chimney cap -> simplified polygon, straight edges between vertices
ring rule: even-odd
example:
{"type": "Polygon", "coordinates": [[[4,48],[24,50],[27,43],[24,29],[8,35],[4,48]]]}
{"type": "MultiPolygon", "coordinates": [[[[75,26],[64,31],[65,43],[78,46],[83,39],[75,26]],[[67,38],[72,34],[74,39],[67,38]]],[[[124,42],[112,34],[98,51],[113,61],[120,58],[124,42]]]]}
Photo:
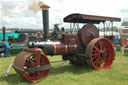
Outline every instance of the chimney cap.
{"type": "Polygon", "coordinates": [[[6,29],[6,27],[4,26],[1,28],[6,29]]]}
{"type": "Polygon", "coordinates": [[[43,10],[47,10],[51,7],[47,5],[43,5],[39,7],[43,10]]]}

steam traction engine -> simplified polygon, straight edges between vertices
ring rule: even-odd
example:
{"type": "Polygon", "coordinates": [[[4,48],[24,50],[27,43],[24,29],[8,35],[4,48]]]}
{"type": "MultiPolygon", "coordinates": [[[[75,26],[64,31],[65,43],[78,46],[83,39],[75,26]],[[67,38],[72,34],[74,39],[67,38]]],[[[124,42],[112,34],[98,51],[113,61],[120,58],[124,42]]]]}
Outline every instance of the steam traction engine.
{"type": "Polygon", "coordinates": [[[80,29],[79,30],[78,24],[76,26],[78,27],[75,27],[74,31],[70,30],[70,33],[58,32],[55,33],[56,37],[51,36],[51,37],[48,36],[49,26],[48,12],[49,6],[45,5],[42,6],[43,20],[44,37],[40,42],[39,39],[33,38],[35,40],[30,40],[30,36],[27,40],[26,43],[28,47],[29,48],[24,48],[24,50],[17,55],[15,59],[13,67],[17,73],[25,77],[28,81],[35,82],[47,76],[48,76],[51,67],[50,62],[48,59],[47,55],[62,55],[62,59],[65,60],[69,60],[71,64],[76,65],[83,65],[88,64],[88,65],[93,67],[98,70],[104,69],[103,70],[107,69],[111,66],[114,59],[114,51],[113,47],[111,43],[108,39],[104,38],[99,38],[99,31],[95,25],[93,24],[99,24],[100,22],[111,21],[120,21],[120,18],[104,17],[100,16],[96,16],[80,14],[73,14],[69,15],[64,18],[64,22],[69,22],[74,24],[76,23],[87,23],[80,29]],[[77,32],[75,31],[78,30],[77,32]]]}

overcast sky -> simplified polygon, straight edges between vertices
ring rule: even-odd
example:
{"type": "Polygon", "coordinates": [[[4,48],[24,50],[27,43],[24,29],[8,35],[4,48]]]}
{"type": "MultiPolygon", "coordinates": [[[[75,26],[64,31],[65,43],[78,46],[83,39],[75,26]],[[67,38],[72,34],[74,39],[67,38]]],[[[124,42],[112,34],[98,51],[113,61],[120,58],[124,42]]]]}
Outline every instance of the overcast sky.
{"type": "MultiPolygon", "coordinates": [[[[68,26],[63,23],[63,18],[68,15],[72,13],[81,13],[85,14],[98,15],[114,17],[118,17],[122,19],[122,21],[124,20],[128,20],[128,0],[43,0],[43,2],[51,7],[49,10],[49,16],[50,24],[50,28],[53,28],[53,24],[58,23],[60,23],[62,27],[63,26],[68,26]]],[[[38,6],[33,7],[34,10],[30,10],[31,6],[33,5],[38,5],[36,4],[40,1],[38,0],[0,0],[0,28],[4,26],[5,26],[8,28],[16,28],[14,27],[21,28],[34,28],[34,29],[38,28],[38,29],[42,28],[42,19],[41,10],[38,10],[36,7],[38,6]],[[34,4],[33,3],[33,2],[37,2],[34,4]]],[[[119,25],[122,23],[115,23],[115,25],[119,25]]]]}

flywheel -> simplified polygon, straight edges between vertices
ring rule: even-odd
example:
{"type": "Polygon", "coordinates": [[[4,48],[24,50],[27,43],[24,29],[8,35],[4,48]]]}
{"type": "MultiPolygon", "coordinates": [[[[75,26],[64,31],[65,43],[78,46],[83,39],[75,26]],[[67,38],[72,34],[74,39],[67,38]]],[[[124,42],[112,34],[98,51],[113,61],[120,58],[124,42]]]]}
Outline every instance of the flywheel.
{"type": "Polygon", "coordinates": [[[95,25],[91,24],[86,24],[88,25],[84,25],[82,29],[80,29],[79,33],[80,31],[80,35],[83,45],[86,46],[87,46],[90,41],[95,38],[98,38],[99,36],[99,31],[95,25]]]}

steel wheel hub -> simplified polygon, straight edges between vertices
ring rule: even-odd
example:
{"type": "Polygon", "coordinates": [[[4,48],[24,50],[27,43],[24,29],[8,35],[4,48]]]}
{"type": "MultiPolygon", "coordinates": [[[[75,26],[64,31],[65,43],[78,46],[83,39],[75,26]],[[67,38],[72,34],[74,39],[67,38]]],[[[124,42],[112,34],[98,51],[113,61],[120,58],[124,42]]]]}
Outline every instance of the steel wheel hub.
{"type": "Polygon", "coordinates": [[[106,55],[106,53],[105,52],[101,52],[100,54],[101,58],[105,57],[106,55]]]}

